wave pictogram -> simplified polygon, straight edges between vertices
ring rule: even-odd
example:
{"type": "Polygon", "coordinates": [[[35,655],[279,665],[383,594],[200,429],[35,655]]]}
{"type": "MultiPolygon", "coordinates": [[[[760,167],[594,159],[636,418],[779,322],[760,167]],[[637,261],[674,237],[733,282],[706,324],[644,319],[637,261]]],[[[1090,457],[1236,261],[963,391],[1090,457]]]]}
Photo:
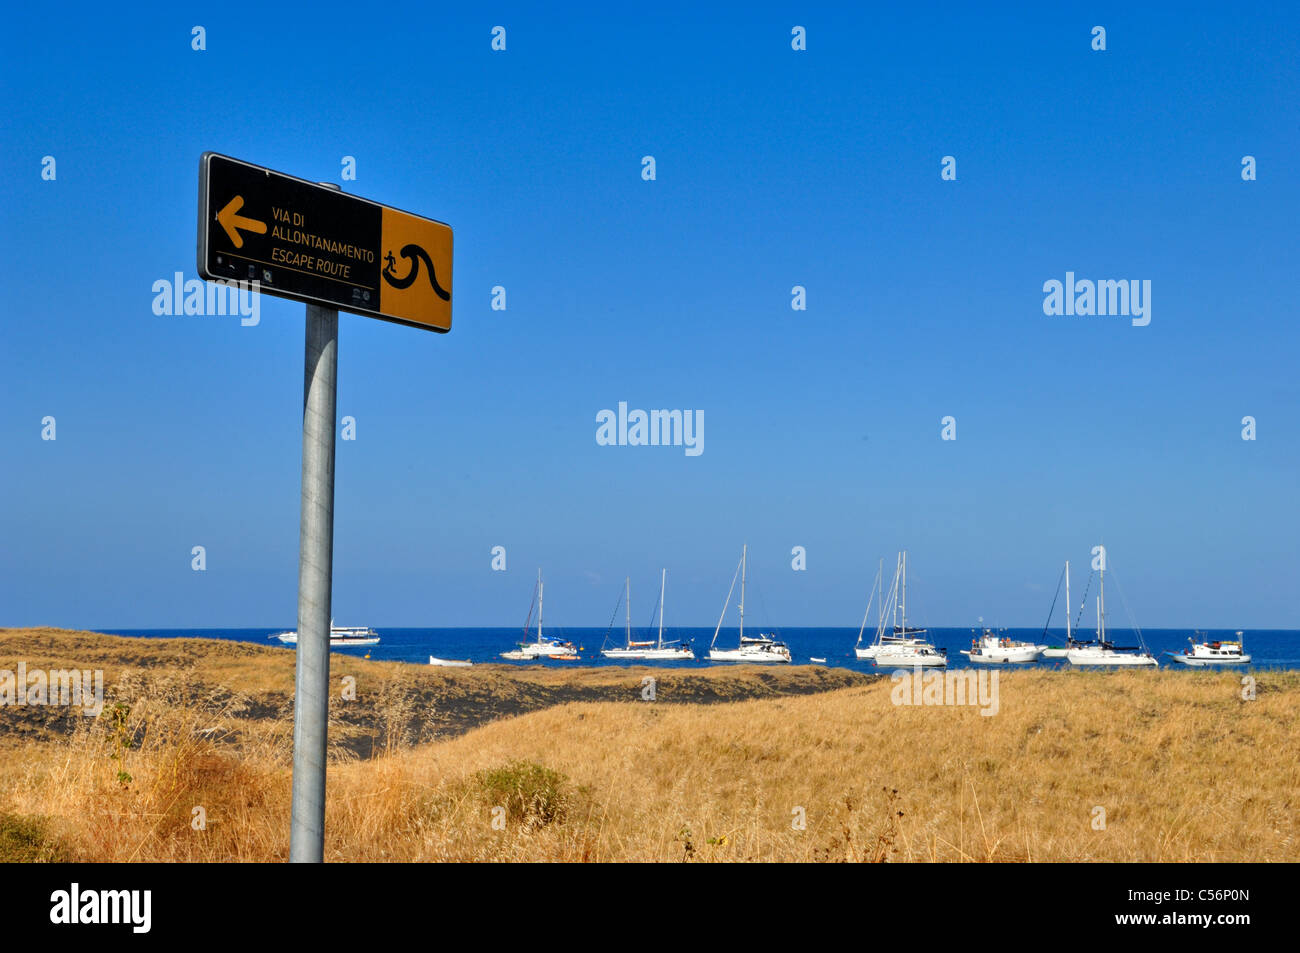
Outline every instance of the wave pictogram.
{"type": "Polygon", "coordinates": [[[392,286],[400,290],[410,287],[418,278],[420,271],[420,262],[423,261],[432,290],[444,301],[450,300],[450,293],[442,288],[437,280],[434,266],[427,252],[420,245],[412,243],[402,247],[398,255],[410,261],[410,269],[405,277],[398,277],[395,270],[396,259],[391,251],[385,255],[385,266],[382,273],[386,281],[392,286]]]}

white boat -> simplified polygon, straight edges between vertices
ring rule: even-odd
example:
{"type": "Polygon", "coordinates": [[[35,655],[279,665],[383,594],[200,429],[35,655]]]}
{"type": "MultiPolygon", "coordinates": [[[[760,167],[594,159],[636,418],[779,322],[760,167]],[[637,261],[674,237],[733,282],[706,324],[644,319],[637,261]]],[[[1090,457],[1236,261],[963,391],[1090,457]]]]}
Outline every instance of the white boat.
{"type": "Polygon", "coordinates": [[[695,656],[691,646],[679,640],[664,641],[663,632],[663,610],[666,569],[661,571],[661,590],[658,613],[658,640],[635,641],[632,637],[630,622],[630,577],[625,581],[626,621],[626,642],[624,647],[603,649],[601,653],[604,657],[612,659],[629,659],[651,661],[693,660],[695,656]]]}
{"type": "Polygon", "coordinates": [[[469,660],[450,660],[440,658],[430,655],[428,665],[440,667],[470,667],[474,664],[469,660]]]}
{"type": "Polygon", "coordinates": [[[1190,649],[1186,652],[1176,654],[1168,653],[1174,661],[1193,667],[1205,667],[1246,664],[1251,662],[1252,656],[1244,652],[1243,631],[1236,631],[1236,640],[1206,640],[1203,633],[1195,633],[1202,636],[1201,642],[1189,636],[1190,649]]]}
{"type": "Polygon", "coordinates": [[[889,633],[884,632],[883,611],[878,624],[876,640],[871,647],[874,651],[870,656],[859,654],[859,658],[870,657],[876,667],[946,667],[948,661],[945,653],[924,638],[927,629],[908,627],[906,613],[906,583],[907,551],[898,554],[895,574],[888,599],[892,623],[889,633]]]}
{"type": "Polygon", "coordinates": [[[1119,648],[1106,644],[1101,645],[1086,645],[1069,651],[1067,658],[1071,664],[1083,667],[1158,666],[1158,661],[1151,655],[1133,648],[1119,648]]]}
{"type": "Polygon", "coordinates": [[[860,628],[858,639],[854,649],[857,659],[873,660],[882,649],[919,648],[928,644],[926,640],[915,635],[924,630],[898,631],[884,632],[883,619],[883,609],[884,599],[882,587],[883,577],[883,558],[879,564],[877,577],[860,628]],[[875,640],[866,646],[862,644],[870,608],[874,600],[878,609],[878,621],[875,640]]]}
{"type": "Polygon", "coordinates": [[[742,558],[737,571],[741,580],[739,643],[736,649],[718,649],[716,643],[736,581],[734,576],[711,644],[708,659],[713,661],[763,663],[791,663],[791,654],[786,644],[769,635],[745,636],[744,631],[744,609],[747,549],[747,543],[742,549],[742,558]]]}
{"type": "MultiPolygon", "coordinates": [[[[380,643],[380,637],[374,629],[369,627],[337,627],[331,620],[330,637],[330,647],[364,646],[373,645],[380,643]]],[[[277,633],[272,636],[285,644],[297,645],[297,630],[277,633]]]]}
{"type": "Polygon", "coordinates": [[[535,590],[538,613],[538,626],[536,641],[527,640],[528,626],[531,620],[531,605],[524,629],[525,640],[518,644],[518,648],[500,653],[500,657],[511,660],[533,660],[546,659],[560,661],[575,661],[580,658],[577,647],[570,641],[543,635],[543,613],[544,591],[540,568],[535,590]]]}
{"type": "Polygon", "coordinates": [[[809,661],[813,663],[822,664],[826,664],[826,658],[810,657],[809,661]]]}
{"type": "Polygon", "coordinates": [[[973,640],[971,649],[963,649],[960,653],[967,656],[972,663],[983,664],[1013,664],[1034,662],[1038,660],[1047,646],[1002,637],[987,628],[983,628],[981,636],[973,640]]]}
{"type": "Polygon", "coordinates": [[[1104,556],[1099,574],[1100,590],[1097,602],[1097,637],[1095,642],[1070,648],[1065,658],[1073,665],[1084,667],[1107,667],[1158,666],[1158,660],[1142,647],[1118,647],[1107,639],[1105,623],[1104,584],[1104,556]]]}

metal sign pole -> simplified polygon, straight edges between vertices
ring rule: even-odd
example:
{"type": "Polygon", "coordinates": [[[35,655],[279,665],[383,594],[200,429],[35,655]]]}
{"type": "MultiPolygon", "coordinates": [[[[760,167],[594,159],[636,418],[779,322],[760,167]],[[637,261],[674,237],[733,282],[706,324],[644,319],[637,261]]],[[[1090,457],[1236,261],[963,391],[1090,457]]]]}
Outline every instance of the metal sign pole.
{"type": "Polygon", "coordinates": [[[451,330],[453,230],[446,224],[342,192],[336,183],[313,182],[207,151],[200,156],[197,259],[199,277],[222,282],[261,279],[259,292],[306,303],[300,546],[291,821],[289,861],[320,862],[324,859],[324,840],[331,619],[333,521],[337,388],[338,309],[442,333],[451,330]]]}
{"type": "Polygon", "coordinates": [[[306,314],[300,547],[290,862],[323,862],[330,648],[338,322],[338,311],[308,304],[306,314]]]}

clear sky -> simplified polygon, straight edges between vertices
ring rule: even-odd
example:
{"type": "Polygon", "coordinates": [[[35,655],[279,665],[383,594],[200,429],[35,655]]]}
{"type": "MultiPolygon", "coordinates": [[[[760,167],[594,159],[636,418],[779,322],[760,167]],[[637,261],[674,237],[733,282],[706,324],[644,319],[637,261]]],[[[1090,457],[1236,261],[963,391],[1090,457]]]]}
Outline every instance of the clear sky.
{"type": "Polygon", "coordinates": [[[233,317],[154,315],[154,281],[194,275],[198,156],[214,150],[439,219],[455,227],[454,328],[445,336],[342,314],[338,413],[356,418],[356,440],[338,442],[334,614],[340,623],[398,627],[521,624],[538,565],[547,573],[547,618],[562,626],[605,625],[627,574],[637,622],[648,621],[661,566],[668,567],[667,623],[713,625],[744,541],[749,543],[754,621],[782,625],[857,625],[879,558],[910,549],[913,617],[926,624],[1042,624],[1064,559],[1083,577],[1091,546],[1101,542],[1141,626],[1296,627],[1300,556],[1296,256],[1300,14],[1293,5],[1011,4],[997,9],[745,4],[717,13],[695,4],[573,8],[319,3],[288,13],[268,4],[18,6],[6,12],[0,251],[0,624],[105,627],[292,625],[296,609],[304,306],[263,295],[257,327],[233,317]],[[703,411],[705,450],[597,445],[596,414],[619,406],[703,411]],[[1077,277],[1151,281],[1151,319],[1044,315],[1043,283],[1077,277]],[[806,547],[807,571],[792,570],[792,546],[806,547]],[[495,545],[506,546],[507,571],[490,569],[495,545]],[[1244,155],[1257,158],[1257,181],[1242,181],[1244,155]],[[193,546],[206,547],[206,571],[191,570],[193,546]],[[344,155],[356,158],[356,181],[340,179],[344,155]],[[807,310],[791,309],[793,286],[805,286],[807,310]],[[790,48],[794,26],[806,27],[807,50],[790,48]],[[1106,27],[1106,51],[1091,49],[1094,25],[1106,27]],[[956,157],[956,181],[940,178],[945,155],[956,157]],[[1257,440],[1241,439],[1245,415],[1257,419],[1257,440]],[[490,49],[496,25],[506,27],[506,51],[490,49]],[[490,308],[496,285],[507,289],[506,311],[490,308]],[[56,440],[41,440],[43,417],[56,418],[56,440]],[[192,50],[193,26],[206,30],[206,50],[192,50]],[[949,414],[958,439],[940,439],[949,414]]]}

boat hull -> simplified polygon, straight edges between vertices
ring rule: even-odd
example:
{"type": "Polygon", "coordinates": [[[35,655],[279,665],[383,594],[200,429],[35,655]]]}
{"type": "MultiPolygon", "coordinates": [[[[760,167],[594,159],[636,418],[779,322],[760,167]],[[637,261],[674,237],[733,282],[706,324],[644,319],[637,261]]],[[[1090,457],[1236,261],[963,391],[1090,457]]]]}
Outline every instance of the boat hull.
{"type": "Polygon", "coordinates": [[[1013,664],[1030,664],[1038,661],[1041,656],[1041,652],[1019,653],[1013,652],[999,655],[963,650],[961,654],[966,655],[972,664],[998,665],[1013,664]]]}
{"type": "Polygon", "coordinates": [[[1230,658],[1211,658],[1190,656],[1185,654],[1174,654],[1170,656],[1173,661],[1192,667],[1218,667],[1249,664],[1253,658],[1247,654],[1230,658]]]}
{"type": "Polygon", "coordinates": [[[741,649],[731,650],[723,650],[711,649],[708,657],[709,661],[752,663],[790,663],[791,659],[788,653],[757,651],[749,651],[741,649]]]}
{"type": "Polygon", "coordinates": [[[656,649],[611,649],[600,652],[607,659],[619,660],[664,661],[693,660],[695,656],[692,650],[656,649]]]}
{"type": "Polygon", "coordinates": [[[1108,650],[1071,650],[1067,656],[1068,661],[1073,665],[1083,667],[1158,667],[1158,662],[1152,655],[1108,650]]]}
{"type": "Polygon", "coordinates": [[[1036,662],[1043,656],[1046,646],[1029,644],[1007,645],[982,645],[976,650],[962,650],[962,654],[967,656],[973,664],[1019,664],[1036,662]]]}
{"type": "Polygon", "coordinates": [[[873,659],[882,652],[886,653],[901,648],[916,647],[918,648],[927,644],[923,639],[903,639],[888,636],[880,642],[864,647],[855,647],[856,658],[866,660],[873,659]]]}
{"type": "MultiPolygon", "coordinates": [[[[330,638],[330,647],[369,646],[379,644],[380,637],[372,637],[370,638],[330,638]]],[[[281,633],[274,637],[286,645],[297,645],[297,632],[281,633]]]]}
{"type": "Polygon", "coordinates": [[[892,654],[878,653],[874,660],[875,666],[883,668],[896,668],[903,669],[919,667],[947,667],[947,660],[945,656],[937,654],[892,654]]]}
{"type": "Polygon", "coordinates": [[[445,667],[471,667],[473,663],[468,660],[450,660],[438,658],[430,655],[428,664],[432,666],[445,667]]]}

